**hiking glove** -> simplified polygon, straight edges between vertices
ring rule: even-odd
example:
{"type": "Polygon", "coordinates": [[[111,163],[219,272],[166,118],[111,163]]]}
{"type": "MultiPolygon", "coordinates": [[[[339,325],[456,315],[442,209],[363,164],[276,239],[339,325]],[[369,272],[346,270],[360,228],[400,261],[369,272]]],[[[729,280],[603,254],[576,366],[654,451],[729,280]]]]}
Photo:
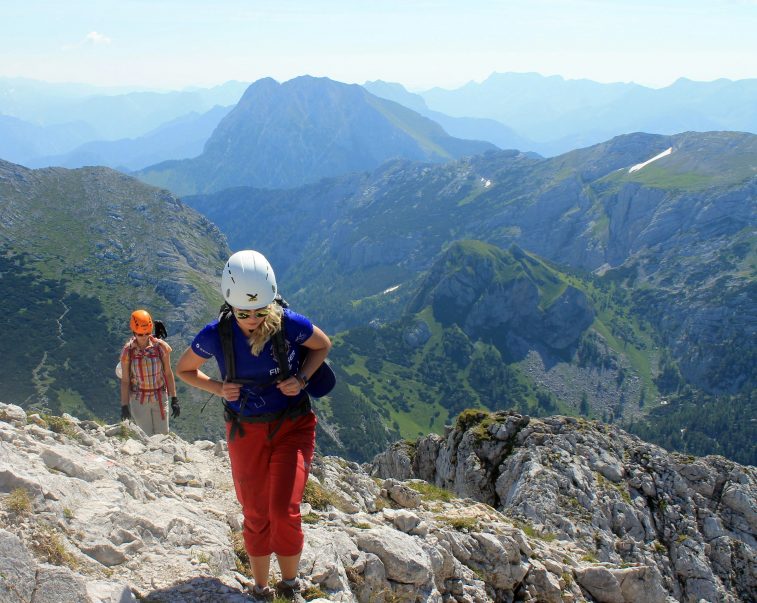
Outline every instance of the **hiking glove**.
{"type": "Polygon", "coordinates": [[[121,408],[121,421],[131,419],[130,409],[129,408],[128,404],[126,405],[122,405],[121,408]]]}
{"type": "Polygon", "coordinates": [[[178,418],[180,415],[180,407],[178,399],[176,396],[172,396],[174,397],[171,397],[171,410],[172,408],[171,418],[178,418]]]}

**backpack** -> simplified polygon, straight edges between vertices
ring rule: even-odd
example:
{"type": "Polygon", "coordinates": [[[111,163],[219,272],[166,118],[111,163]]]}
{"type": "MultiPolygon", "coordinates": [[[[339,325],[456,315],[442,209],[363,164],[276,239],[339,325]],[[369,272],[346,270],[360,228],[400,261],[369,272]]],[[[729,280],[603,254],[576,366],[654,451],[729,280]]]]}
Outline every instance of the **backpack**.
{"type": "Polygon", "coordinates": [[[154,324],[154,336],[159,339],[167,339],[167,331],[165,326],[163,322],[155,319],[154,324]]]}
{"type": "MultiPolygon", "coordinates": [[[[226,370],[226,380],[240,382],[235,376],[235,363],[233,349],[233,331],[232,327],[233,313],[231,307],[225,302],[221,307],[219,313],[219,331],[226,370]]],[[[308,381],[305,390],[312,397],[319,398],[329,394],[335,385],[336,379],[334,372],[327,363],[323,362],[308,381]]],[[[275,360],[279,367],[279,373],[277,380],[286,380],[290,375],[289,365],[287,360],[286,343],[284,324],[282,319],[282,328],[272,336],[272,345],[275,360]]],[[[288,303],[278,294],[273,301],[283,308],[289,308],[288,303]]],[[[307,352],[307,348],[300,346],[303,362],[307,352]]]]}

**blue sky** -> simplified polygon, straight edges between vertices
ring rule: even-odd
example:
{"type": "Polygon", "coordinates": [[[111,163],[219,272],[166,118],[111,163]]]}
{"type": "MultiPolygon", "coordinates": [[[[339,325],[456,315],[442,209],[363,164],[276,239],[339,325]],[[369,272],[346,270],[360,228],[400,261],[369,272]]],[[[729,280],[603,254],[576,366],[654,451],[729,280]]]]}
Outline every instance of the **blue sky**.
{"type": "Polygon", "coordinates": [[[207,86],[230,80],[252,81],[267,76],[283,81],[302,74],[330,77],[343,82],[358,83],[378,79],[400,82],[413,91],[438,86],[452,89],[472,80],[481,81],[493,72],[530,72],[606,82],[621,81],[662,88],[680,77],[707,81],[723,77],[732,79],[757,78],[757,0],[500,0],[418,0],[277,0],[1,0],[0,5],[0,76],[112,86],[131,86],[173,89],[194,85],[207,86]]]}

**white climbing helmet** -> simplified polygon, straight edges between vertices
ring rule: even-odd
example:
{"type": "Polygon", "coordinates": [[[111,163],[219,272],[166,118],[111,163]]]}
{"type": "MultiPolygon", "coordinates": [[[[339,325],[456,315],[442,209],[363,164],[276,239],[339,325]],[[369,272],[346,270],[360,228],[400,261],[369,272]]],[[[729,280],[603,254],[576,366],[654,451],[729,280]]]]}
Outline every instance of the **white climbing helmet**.
{"type": "Polygon", "coordinates": [[[224,298],[229,305],[237,309],[255,309],[265,307],[273,301],[277,293],[277,286],[274,272],[268,260],[259,252],[252,250],[243,250],[235,253],[230,257],[224,267],[221,279],[221,291],[224,298]]]}

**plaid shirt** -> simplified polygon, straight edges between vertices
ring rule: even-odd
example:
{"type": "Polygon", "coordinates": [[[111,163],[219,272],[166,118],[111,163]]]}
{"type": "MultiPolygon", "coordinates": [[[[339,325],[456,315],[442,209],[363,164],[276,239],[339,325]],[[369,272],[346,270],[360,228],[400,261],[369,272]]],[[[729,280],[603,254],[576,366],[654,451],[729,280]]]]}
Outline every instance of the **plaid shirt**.
{"type": "Polygon", "coordinates": [[[157,402],[161,407],[161,415],[164,411],[161,403],[166,391],[166,386],[163,365],[163,349],[160,340],[150,336],[150,344],[143,350],[139,349],[134,338],[130,339],[122,349],[121,358],[122,367],[128,362],[130,367],[130,391],[139,394],[139,400],[141,404],[153,402],[157,402]]]}

